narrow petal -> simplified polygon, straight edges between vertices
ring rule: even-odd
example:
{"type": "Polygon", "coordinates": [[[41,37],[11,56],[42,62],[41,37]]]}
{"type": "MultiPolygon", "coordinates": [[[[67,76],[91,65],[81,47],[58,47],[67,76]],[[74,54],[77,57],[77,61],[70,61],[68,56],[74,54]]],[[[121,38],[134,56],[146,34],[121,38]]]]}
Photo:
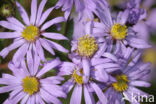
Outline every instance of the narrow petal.
{"type": "Polygon", "coordinates": [[[16,89],[17,88],[19,87],[16,85],[10,85],[8,86],[0,87],[0,93],[5,93],[16,89]]]}
{"type": "Polygon", "coordinates": [[[103,92],[102,91],[98,86],[99,85],[94,84],[96,83],[91,83],[91,85],[97,95],[99,99],[102,104],[107,104],[107,99],[103,92]]]}
{"type": "Polygon", "coordinates": [[[118,61],[117,57],[116,57],[110,53],[105,52],[102,56],[106,57],[113,60],[113,61],[117,62],[118,61]]]}
{"type": "Polygon", "coordinates": [[[22,18],[24,22],[27,26],[31,24],[30,23],[28,15],[25,10],[21,5],[21,4],[16,1],[16,4],[20,13],[22,18]]]}
{"type": "Polygon", "coordinates": [[[42,31],[48,28],[53,25],[58,23],[66,21],[65,20],[65,18],[63,17],[57,17],[47,22],[41,27],[41,31],[42,31]]]}
{"type": "Polygon", "coordinates": [[[117,18],[120,18],[119,23],[124,24],[125,24],[128,18],[129,14],[129,10],[125,10],[121,15],[121,16],[117,18]]]}
{"type": "Polygon", "coordinates": [[[45,103],[41,97],[39,92],[38,94],[37,92],[35,99],[36,97],[36,103],[34,104],[45,104],[45,103]]]}
{"type": "MultiPolygon", "coordinates": [[[[33,69],[34,69],[34,72],[33,75],[36,75],[36,73],[38,72],[38,69],[40,64],[40,59],[38,55],[37,52],[34,53],[34,68],[33,69]]],[[[34,47],[33,47],[34,48],[34,47]]],[[[37,50],[36,51],[37,51],[37,50]]]]}
{"type": "Polygon", "coordinates": [[[77,84],[75,87],[71,97],[70,104],[81,104],[82,92],[82,86],[77,84]]]}
{"type": "Polygon", "coordinates": [[[10,102],[12,102],[12,104],[16,104],[26,95],[22,90],[21,92],[17,94],[14,98],[10,99],[10,102]]]}
{"type": "Polygon", "coordinates": [[[39,39],[42,46],[43,47],[49,52],[53,55],[55,55],[55,52],[54,51],[49,44],[45,39],[39,38],[41,39],[39,39]]]}
{"type": "Polygon", "coordinates": [[[36,49],[39,51],[37,51],[39,56],[44,63],[46,61],[43,48],[42,49],[41,44],[39,40],[37,40],[36,43],[36,49]]]}
{"type": "Polygon", "coordinates": [[[31,13],[30,22],[33,26],[35,23],[37,11],[37,0],[32,0],[31,7],[31,13]]]}
{"type": "Polygon", "coordinates": [[[70,92],[74,85],[73,80],[69,79],[69,80],[65,82],[62,86],[63,87],[63,91],[66,93],[70,92]]]}
{"type": "Polygon", "coordinates": [[[27,50],[29,46],[29,45],[30,44],[26,43],[22,45],[16,52],[13,57],[13,62],[18,66],[19,65],[21,60],[23,59],[27,52],[27,50]]]}
{"type": "Polygon", "coordinates": [[[15,38],[22,36],[21,35],[21,33],[19,32],[0,32],[0,38],[2,39],[15,38]]]}
{"type": "Polygon", "coordinates": [[[21,27],[6,21],[0,21],[0,26],[2,26],[8,29],[18,31],[20,32],[23,31],[23,27],[22,29],[21,27]]]}
{"type": "Polygon", "coordinates": [[[68,40],[66,37],[59,33],[43,33],[42,35],[48,38],[58,40],[68,40]]]}
{"type": "Polygon", "coordinates": [[[29,97],[28,93],[25,97],[24,96],[20,103],[22,104],[26,104],[27,101],[29,97]]]}
{"type": "Polygon", "coordinates": [[[44,7],[47,1],[48,0],[42,0],[39,6],[37,14],[36,25],[38,26],[39,21],[41,17],[44,7]]]}
{"type": "Polygon", "coordinates": [[[137,81],[131,81],[129,84],[133,86],[142,87],[150,87],[152,85],[150,83],[143,81],[135,80],[137,81]]]}
{"type": "Polygon", "coordinates": [[[13,84],[20,84],[20,80],[15,77],[11,76],[13,77],[5,78],[0,78],[0,84],[10,85],[13,84]]]}
{"type": "Polygon", "coordinates": [[[69,51],[62,46],[57,43],[54,42],[46,39],[49,43],[51,46],[52,47],[57,50],[65,53],[69,53],[67,52],[69,51]]]}
{"type": "Polygon", "coordinates": [[[23,90],[23,87],[22,86],[18,86],[18,88],[17,88],[11,92],[9,96],[11,100],[13,97],[14,97],[23,90]]]}
{"type": "Polygon", "coordinates": [[[97,65],[111,62],[111,60],[107,58],[92,58],[91,61],[92,66],[93,66],[97,65]]]}
{"type": "Polygon", "coordinates": [[[71,12],[71,9],[69,9],[66,11],[65,12],[64,16],[66,20],[67,20],[71,12]]]}
{"type": "Polygon", "coordinates": [[[85,9],[84,1],[82,0],[75,0],[75,4],[76,8],[75,7],[76,11],[77,12],[83,11],[84,7],[85,9]]]}
{"type": "Polygon", "coordinates": [[[151,46],[143,40],[141,39],[140,39],[133,37],[127,37],[127,41],[129,42],[130,46],[134,47],[135,48],[143,49],[146,48],[150,48],[151,46]]]}
{"type": "Polygon", "coordinates": [[[84,85],[84,93],[85,103],[88,104],[95,104],[94,98],[92,94],[92,93],[89,92],[87,86],[84,85]]]}
{"type": "Polygon", "coordinates": [[[102,56],[102,55],[105,51],[107,48],[107,44],[105,43],[103,43],[101,47],[100,46],[98,50],[95,54],[94,57],[98,58],[102,56]]]}
{"type": "MultiPolygon", "coordinates": [[[[54,86],[48,85],[50,86],[46,85],[48,86],[44,86],[43,89],[48,92],[52,95],[58,97],[66,98],[66,94],[62,91],[64,90],[59,90],[54,86]]],[[[49,83],[50,83],[50,82],[49,81],[49,83]]]]}
{"type": "Polygon", "coordinates": [[[49,94],[49,93],[42,89],[40,89],[41,96],[47,103],[60,104],[61,104],[61,101],[55,97],[49,94]]]}
{"type": "Polygon", "coordinates": [[[42,75],[50,70],[51,70],[55,67],[59,65],[61,63],[59,59],[57,58],[53,60],[45,65],[39,72],[36,76],[39,77],[43,76],[42,75]]]}
{"type": "Polygon", "coordinates": [[[32,43],[29,47],[29,50],[27,52],[27,56],[26,56],[28,68],[31,75],[33,75],[33,69],[34,71],[33,67],[34,63],[33,64],[33,60],[32,47],[32,43]]]}
{"type": "Polygon", "coordinates": [[[26,28],[25,27],[20,21],[13,17],[10,17],[6,19],[11,23],[16,25],[22,28],[26,28]]]}
{"type": "Polygon", "coordinates": [[[52,7],[50,8],[43,13],[40,20],[38,21],[40,22],[36,25],[39,26],[43,24],[43,23],[47,18],[51,12],[54,8],[55,7],[52,7]]]}
{"type": "Polygon", "coordinates": [[[25,61],[25,60],[24,58],[21,62],[21,64],[22,70],[23,70],[25,75],[27,76],[31,75],[30,74],[27,68],[25,61]]]}
{"type": "Polygon", "coordinates": [[[98,71],[95,72],[95,76],[97,80],[103,82],[107,82],[109,79],[108,73],[103,69],[95,69],[98,71]]]}
{"type": "Polygon", "coordinates": [[[3,104],[12,104],[8,99],[4,101],[3,104]]]}
{"type": "Polygon", "coordinates": [[[83,82],[86,83],[87,83],[90,77],[90,64],[88,59],[84,58],[82,59],[83,73],[83,82]]]}
{"type": "Polygon", "coordinates": [[[5,48],[0,52],[0,57],[1,55],[4,59],[8,54],[9,52],[19,47],[23,44],[24,44],[25,41],[22,39],[23,40],[16,41],[9,46],[5,48]]]}
{"type": "Polygon", "coordinates": [[[106,63],[104,64],[103,64],[95,66],[96,70],[97,69],[110,68],[116,68],[120,67],[118,64],[114,63],[106,63]]]}

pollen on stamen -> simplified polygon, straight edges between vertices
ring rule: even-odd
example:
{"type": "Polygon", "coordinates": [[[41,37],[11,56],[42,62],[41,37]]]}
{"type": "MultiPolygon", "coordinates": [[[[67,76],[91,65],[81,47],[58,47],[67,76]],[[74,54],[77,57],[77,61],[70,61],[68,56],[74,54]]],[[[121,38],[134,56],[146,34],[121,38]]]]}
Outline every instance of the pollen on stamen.
{"type": "Polygon", "coordinates": [[[120,75],[116,76],[116,80],[118,80],[112,84],[113,87],[116,91],[121,92],[122,92],[128,89],[128,83],[129,81],[126,75],[124,74],[122,75],[120,75]]]}
{"type": "Polygon", "coordinates": [[[80,56],[90,57],[93,56],[96,51],[97,51],[98,47],[98,46],[96,42],[95,38],[88,35],[86,35],[84,36],[80,38],[79,37],[78,43],[78,47],[77,51],[80,56]]]}
{"type": "Polygon", "coordinates": [[[36,40],[39,36],[39,31],[37,27],[32,25],[28,26],[27,26],[22,33],[22,37],[26,40],[30,42],[32,42],[36,40]]]}
{"type": "Polygon", "coordinates": [[[127,35],[127,26],[126,25],[122,25],[118,23],[116,23],[112,26],[111,30],[111,34],[114,39],[120,40],[125,39],[125,38],[127,35]]]}
{"type": "Polygon", "coordinates": [[[77,74],[77,70],[74,70],[73,75],[72,73],[72,78],[74,78],[74,81],[78,84],[83,84],[83,76],[81,76],[83,73],[81,69],[80,72],[81,75],[79,75],[77,74]]]}
{"type": "Polygon", "coordinates": [[[38,91],[39,83],[36,77],[28,77],[28,76],[24,78],[23,81],[23,91],[29,94],[30,95],[31,95],[37,92],[38,91]]]}

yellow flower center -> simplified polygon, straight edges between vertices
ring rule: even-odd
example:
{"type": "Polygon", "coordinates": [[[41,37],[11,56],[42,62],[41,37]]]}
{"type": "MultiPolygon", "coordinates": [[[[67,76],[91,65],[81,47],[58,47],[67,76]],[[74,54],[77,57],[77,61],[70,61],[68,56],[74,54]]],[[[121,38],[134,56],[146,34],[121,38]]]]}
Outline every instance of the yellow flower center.
{"type": "Polygon", "coordinates": [[[31,95],[37,92],[38,90],[39,83],[37,79],[38,78],[32,77],[28,77],[28,76],[24,78],[23,81],[23,86],[24,92],[29,93],[29,95],[31,95]]]}
{"type": "Polygon", "coordinates": [[[84,36],[80,38],[79,37],[78,45],[78,49],[77,50],[80,56],[83,56],[90,57],[97,51],[98,47],[97,43],[96,42],[95,38],[92,37],[88,35],[86,35],[84,36]]]}
{"type": "MultiPolygon", "coordinates": [[[[77,73],[77,69],[76,71],[75,69],[72,75],[72,77],[73,77],[75,82],[79,84],[83,84],[83,76],[82,76],[78,75],[77,73]]],[[[81,71],[80,69],[80,74],[82,75],[83,73],[82,69],[81,71]]]]}
{"type": "Polygon", "coordinates": [[[129,81],[126,75],[118,75],[116,78],[117,82],[114,82],[112,85],[115,90],[119,92],[122,92],[128,89],[128,83],[129,81]]]}
{"type": "Polygon", "coordinates": [[[39,31],[37,27],[32,25],[28,26],[27,26],[22,33],[22,37],[26,40],[30,42],[32,42],[36,40],[39,36],[39,31]]]}
{"type": "Polygon", "coordinates": [[[120,40],[124,39],[127,35],[127,26],[125,25],[123,25],[115,23],[112,27],[111,30],[111,34],[113,38],[120,40]]]}

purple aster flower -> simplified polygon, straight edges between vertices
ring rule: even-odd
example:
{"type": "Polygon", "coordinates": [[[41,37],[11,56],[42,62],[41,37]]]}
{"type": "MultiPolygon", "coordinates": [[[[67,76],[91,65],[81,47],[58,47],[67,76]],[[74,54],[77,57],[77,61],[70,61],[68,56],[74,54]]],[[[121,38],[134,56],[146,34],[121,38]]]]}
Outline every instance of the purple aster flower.
{"type": "MultiPolygon", "coordinates": [[[[75,17],[74,20],[74,26],[73,39],[71,43],[72,45],[71,52],[72,52],[70,56],[72,60],[78,60],[78,59],[82,60],[82,63],[86,61],[88,62],[86,63],[90,63],[90,61],[93,57],[97,57],[102,53],[104,53],[102,52],[106,50],[98,50],[99,47],[107,47],[105,46],[99,46],[98,43],[99,42],[98,39],[99,35],[96,35],[92,34],[92,28],[93,22],[89,20],[89,22],[87,17],[85,14],[80,21],[79,18],[80,17],[75,17]]],[[[85,72],[84,70],[84,75],[86,79],[86,81],[84,78],[84,82],[88,82],[89,79],[88,79],[90,75],[90,69],[86,68],[84,68],[85,72]]]]}
{"type": "Polygon", "coordinates": [[[16,64],[18,59],[18,65],[21,60],[26,54],[34,54],[31,52],[32,50],[37,52],[43,62],[47,61],[46,60],[44,54],[43,48],[49,52],[53,55],[55,55],[53,48],[54,49],[64,52],[69,52],[65,48],[58,44],[48,39],[61,40],[67,40],[67,38],[61,34],[60,33],[46,32],[44,31],[52,25],[65,21],[64,17],[57,17],[45,23],[44,22],[50,13],[54,8],[55,7],[50,8],[44,12],[43,13],[43,9],[47,1],[48,0],[42,0],[37,11],[37,0],[32,0],[31,7],[31,13],[30,20],[28,16],[28,15],[22,6],[17,2],[16,3],[24,23],[25,23],[25,25],[18,21],[16,18],[12,17],[11,17],[7,19],[9,21],[0,21],[0,25],[10,30],[12,30],[15,32],[0,32],[0,38],[3,39],[14,39],[13,43],[9,46],[3,49],[0,53],[0,54],[3,58],[7,56],[9,52],[17,48],[19,48],[14,55],[13,60],[13,62],[16,62],[16,64]],[[28,50],[30,50],[30,51],[29,53],[28,50]]]}
{"type": "Polygon", "coordinates": [[[104,0],[97,0],[99,1],[91,0],[86,0],[88,1],[84,0],[59,0],[57,4],[56,5],[57,9],[58,8],[62,7],[62,11],[65,11],[65,18],[67,19],[70,14],[74,4],[75,6],[75,12],[78,13],[79,13],[79,17],[83,17],[82,16],[87,14],[91,20],[92,19],[93,19],[94,16],[93,13],[97,14],[97,10],[95,10],[99,8],[100,9],[97,5],[98,4],[106,5],[106,1],[104,0]]]}
{"type": "MultiPolygon", "coordinates": [[[[65,92],[68,93],[70,92],[73,87],[73,90],[70,101],[70,104],[81,104],[82,94],[84,94],[84,95],[85,103],[88,104],[95,104],[95,101],[93,96],[94,92],[98,97],[102,104],[107,104],[107,100],[104,94],[98,84],[94,82],[94,80],[90,75],[88,82],[84,82],[84,70],[85,72],[84,68],[90,68],[92,67],[88,66],[88,62],[87,61],[83,62],[82,62],[79,61],[81,60],[74,60],[74,62],[63,62],[61,65],[60,70],[61,71],[57,74],[62,76],[66,75],[70,76],[70,79],[61,86],[63,87],[65,92]],[[84,93],[83,93],[82,89],[84,89],[84,93]],[[78,65],[78,62],[80,62],[80,63],[78,65]]],[[[93,72],[93,69],[92,70],[93,72]]]]}
{"type": "Polygon", "coordinates": [[[61,104],[61,101],[56,97],[61,97],[65,98],[66,96],[66,95],[63,91],[62,87],[59,86],[59,85],[64,78],[63,78],[59,76],[51,76],[46,78],[42,78],[42,77],[45,73],[59,65],[61,63],[59,59],[54,59],[51,61],[45,64],[42,69],[39,69],[39,67],[40,61],[38,56],[36,54],[34,59],[31,58],[28,62],[26,66],[26,64],[24,60],[22,60],[19,67],[16,67],[14,63],[10,62],[8,65],[9,69],[13,72],[13,75],[7,74],[2,74],[2,78],[0,78],[0,84],[5,85],[1,87],[0,88],[0,93],[11,92],[8,99],[3,103],[6,104],[18,104],[19,102],[22,104],[43,104],[48,103],[61,104]],[[27,66],[28,64],[28,68],[27,66]]]}
{"type": "MultiPolygon", "coordinates": [[[[144,63],[140,60],[141,52],[137,50],[135,51],[134,52],[133,48],[127,48],[119,54],[112,57],[116,57],[117,61],[115,62],[114,60],[114,63],[118,63],[120,66],[120,70],[119,70],[110,74],[113,76],[110,79],[111,81],[107,83],[111,83],[110,84],[108,87],[108,88],[105,93],[107,97],[108,101],[111,101],[110,104],[125,104],[124,101],[125,100],[127,100],[132,103],[139,103],[138,99],[133,99],[133,96],[137,96],[135,97],[138,98],[138,96],[146,96],[148,99],[149,95],[148,94],[144,92],[137,88],[135,87],[150,87],[151,84],[148,81],[150,74],[150,69],[151,64],[149,63],[144,63]]],[[[101,104],[100,101],[97,103],[101,104]]],[[[111,68],[110,69],[111,71],[111,68]]]]}
{"type": "Polygon", "coordinates": [[[128,46],[129,46],[140,49],[148,48],[151,46],[148,43],[138,37],[136,32],[130,27],[127,26],[126,23],[127,20],[129,15],[129,10],[125,10],[124,12],[119,12],[119,13],[116,20],[112,19],[109,9],[104,7],[102,11],[101,9],[101,14],[100,18],[101,22],[94,22],[93,25],[94,25],[93,30],[93,34],[96,35],[101,35],[101,44],[102,42],[105,43],[105,41],[108,47],[109,45],[110,50],[113,50],[110,47],[116,46],[114,47],[119,48],[123,45],[128,46]],[[113,45],[114,44],[116,45],[113,45]]]}

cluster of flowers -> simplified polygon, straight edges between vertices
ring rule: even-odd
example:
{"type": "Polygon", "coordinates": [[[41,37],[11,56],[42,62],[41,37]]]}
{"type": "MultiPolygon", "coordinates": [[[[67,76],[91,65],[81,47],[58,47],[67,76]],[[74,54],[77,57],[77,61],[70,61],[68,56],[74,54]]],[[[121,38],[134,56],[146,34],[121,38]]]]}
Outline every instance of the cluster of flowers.
{"type": "MultiPolygon", "coordinates": [[[[2,78],[0,78],[0,84],[5,86],[0,87],[0,93],[12,92],[3,104],[16,104],[20,102],[22,104],[43,104],[48,103],[61,104],[61,101],[57,97],[66,98],[68,93],[73,89],[70,101],[70,104],[81,104],[83,95],[86,104],[124,104],[123,96],[126,97],[129,102],[134,103],[131,99],[131,93],[138,94],[149,95],[135,87],[148,87],[151,85],[148,81],[150,70],[150,63],[143,63],[140,59],[143,50],[151,47],[148,43],[140,38],[138,33],[133,28],[138,22],[147,17],[146,10],[140,8],[140,0],[131,0],[127,5],[124,11],[119,12],[115,19],[112,17],[109,5],[106,0],[59,0],[55,6],[43,11],[47,0],[42,0],[37,10],[37,0],[32,0],[31,7],[31,14],[30,18],[20,3],[16,2],[17,7],[23,20],[23,23],[13,17],[8,17],[7,20],[0,21],[0,25],[12,31],[9,32],[0,32],[0,39],[14,39],[12,44],[2,50],[0,54],[4,59],[7,56],[9,52],[17,48],[18,48],[13,57],[11,62],[7,65],[13,74],[2,74],[2,78]],[[74,5],[75,6],[75,10],[73,18],[74,22],[74,30],[71,43],[72,48],[71,48],[70,52],[62,46],[51,40],[67,40],[69,39],[60,33],[46,32],[49,27],[68,20],[74,5]],[[47,61],[44,53],[44,49],[53,55],[55,55],[54,49],[65,53],[69,53],[68,55],[71,61],[62,61],[58,58],[47,61]],[[53,9],[57,9],[61,7],[64,12],[64,17],[57,17],[49,21],[45,22],[47,18],[53,9]],[[57,70],[57,75],[45,78],[42,76],[50,70],[57,70]],[[62,84],[64,80],[63,76],[69,76],[67,81],[62,84]],[[93,96],[97,96],[98,100],[95,100],[93,96]]],[[[134,102],[138,104],[140,102],[134,102]]]]}

